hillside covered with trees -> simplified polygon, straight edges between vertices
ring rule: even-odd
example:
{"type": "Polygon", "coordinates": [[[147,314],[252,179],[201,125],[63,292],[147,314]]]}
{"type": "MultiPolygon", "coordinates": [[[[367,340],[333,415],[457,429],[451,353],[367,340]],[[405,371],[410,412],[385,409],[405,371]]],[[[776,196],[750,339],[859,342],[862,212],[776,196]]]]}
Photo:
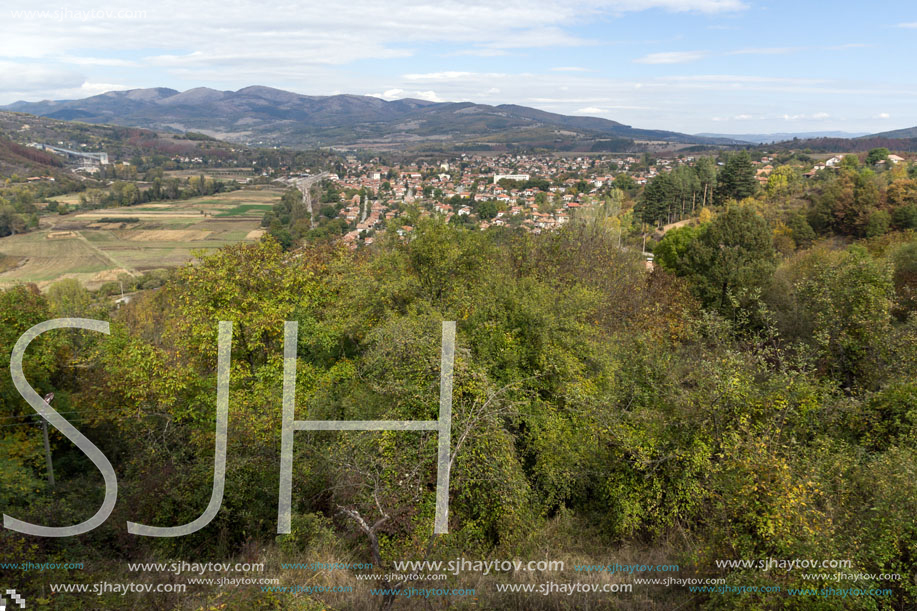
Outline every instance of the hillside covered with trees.
{"type": "MultiPolygon", "coordinates": [[[[474,587],[483,608],[552,609],[588,604],[627,608],[750,609],[834,609],[838,601],[788,596],[787,589],[832,586],[803,579],[799,572],[719,568],[718,561],[769,558],[850,559],[852,573],[900,574],[900,581],[860,581],[858,588],[890,588],[888,596],[845,599],[843,609],[906,609],[917,605],[913,566],[917,551],[917,384],[917,243],[909,219],[913,181],[904,168],[878,174],[849,160],[846,168],[809,184],[792,175],[720,205],[715,187],[704,223],[670,231],[655,246],[657,269],[649,273],[637,251],[620,247],[620,234],[600,215],[578,218],[557,231],[535,234],[500,227],[481,232],[435,219],[420,220],[409,238],[390,230],[371,248],[353,250],[318,241],[287,251],[269,237],[259,244],[231,246],[171,273],[163,286],[114,311],[74,284],[60,283],[43,295],[25,286],[0,293],[0,360],[26,328],[53,317],[75,316],[111,320],[111,334],[59,330],[37,338],[26,357],[26,377],[110,457],[119,477],[118,505],[105,525],[77,539],[38,539],[0,530],[0,562],[17,561],[26,552],[44,558],[82,558],[116,581],[128,559],[234,558],[264,563],[285,584],[301,583],[303,575],[281,570],[280,562],[372,562],[386,574],[397,559],[481,558],[566,559],[568,580],[578,578],[571,566],[627,561],[679,564],[682,576],[721,577],[731,586],[780,587],[781,593],[697,593],[657,586],[636,587],[626,600],[496,594],[500,576],[450,575],[449,587],[474,587]],[[436,420],[438,405],[441,322],[457,321],[453,406],[449,534],[433,535],[437,436],[430,432],[297,432],[294,448],[292,533],[276,536],[284,323],[298,320],[296,415],[309,420],[436,420]],[[125,521],[164,526],[190,522],[203,512],[212,487],[218,321],[233,321],[225,498],[208,528],[177,540],[128,536],[125,521]]],[[[75,447],[51,431],[57,486],[46,485],[41,435],[7,375],[0,378],[0,504],[6,514],[39,524],[66,525],[86,519],[102,499],[99,473],[75,447]]],[[[161,594],[143,599],[149,608],[279,608],[420,608],[421,601],[374,597],[357,587],[351,593],[283,594],[199,587],[183,596],[161,594]]],[[[88,600],[72,594],[50,594],[40,584],[65,580],[59,571],[7,582],[59,608],[78,608],[88,600]]],[[[335,572],[313,583],[362,585],[335,572]]],[[[742,189],[741,167],[732,183],[720,180],[718,189],[742,189]]],[[[97,600],[115,606],[126,601],[115,596],[97,600]]],[[[435,608],[457,601],[431,600],[435,608]]]]}

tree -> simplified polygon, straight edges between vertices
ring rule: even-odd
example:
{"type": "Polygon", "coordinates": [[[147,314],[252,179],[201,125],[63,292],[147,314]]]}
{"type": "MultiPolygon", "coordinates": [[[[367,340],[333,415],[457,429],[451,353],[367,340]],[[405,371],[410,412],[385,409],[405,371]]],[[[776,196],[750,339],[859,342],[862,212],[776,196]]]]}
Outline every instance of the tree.
{"type": "Polygon", "coordinates": [[[892,218],[890,213],[885,210],[875,210],[870,214],[864,230],[866,237],[877,237],[883,235],[888,232],[891,226],[892,218]]]}
{"type": "Polygon", "coordinates": [[[47,299],[57,317],[88,317],[90,307],[92,303],[92,295],[81,285],[78,280],[70,278],[57,281],[49,287],[47,293],[47,299]]]}
{"type": "Polygon", "coordinates": [[[773,198],[786,197],[799,182],[799,177],[797,172],[792,166],[783,165],[777,167],[770,175],[767,182],[766,189],[768,197],[773,198]]]}
{"type": "Polygon", "coordinates": [[[688,166],[680,165],[670,173],[677,199],[673,213],[672,218],[682,219],[688,214],[692,213],[697,203],[697,196],[701,183],[695,170],[688,166]]]}
{"type": "Polygon", "coordinates": [[[18,214],[12,206],[4,205],[0,200],[0,237],[23,232],[26,230],[26,223],[20,214],[18,214]]]}
{"type": "Polygon", "coordinates": [[[624,191],[632,191],[637,188],[637,184],[631,176],[625,173],[621,173],[616,176],[613,181],[613,186],[624,191]]]}
{"type": "Polygon", "coordinates": [[[713,196],[717,182],[717,168],[715,160],[711,157],[702,157],[696,161],[695,170],[703,192],[700,205],[702,208],[707,206],[708,201],[713,201],[713,196]]]}
{"type": "Polygon", "coordinates": [[[893,222],[896,227],[902,229],[913,229],[917,228],[917,204],[908,204],[896,209],[893,213],[893,222]]]}
{"type": "Polygon", "coordinates": [[[866,160],[866,164],[870,166],[875,166],[880,162],[887,161],[890,154],[890,152],[887,148],[882,147],[878,148],[875,148],[869,151],[866,160]]]}
{"type": "Polygon", "coordinates": [[[664,223],[669,217],[672,206],[677,197],[677,188],[670,174],[660,174],[649,181],[645,187],[642,199],[638,206],[638,215],[642,222],[652,225],[664,223]]]}
{"type": "Polygon", "coordinates": [[[891,267],[875,259],[861,246],[852,246],[846,252],[829,254],[813,253],[812,271],[798,284],[798,297],[801,307],[801,317],[809,327],[811,342],[817,347],[822,367],[847,388],[853,388],[857,382],[868,387],[880,367],[890,331],[890,317],[894,295],[894,287],[891,267]]]}
{"type": "Polygon", "coordinates": [[[701,228],[688,226],[671,229],[666,233],[660,241],[653,249],[654,261],[659,264],[665,269],[682,276],[686,273],[684,257],[691,245],[701,232],[701,228]]]}
{"type": "Polygon", "coordinates": [[[917,239],[901,246],[894,251],[891,256],[893,267],[893,279],[897,301],[897,313],[904,317],[917,309],[917,239]]]}
{"type": "Polygon", "coordinates": [[[750,208],[743,206],[734,206],[711,222],[689,246],[684,256],[686,273],[691,281],[693,290],[703,304],[724,313],[734,313],[736,307],[747,305],[754,296],[755,291],[762,289],[768,282],[775,268],[775,252],[767,222],[750,208]]]}
{"type": "Polygon", "coordinates": [[[723,205],[727,200],[732,199],[739,201],[754,195],[758,185],[755,176],[755,170],[748,152],[742,151],[727,158],[723,169],[720,173],[717,180],[717,189],[714,200],[717,205],[723,205]]]}
{"type": "Polygon", "coordinates": [[[494,218],[497,216],[498,210],[497,203],[492,200],[487,200],[479,203],[476,207],[476,212],[481,220],[489,220],[494,218]]]}
{"type": "Polygon", "coordinates": [[[858,171],[860,167],[860,161],[857,155],[851,154],[843,156],[840,166],[841,169],[849,170],[858,171]]]}
{"type": "Polygon", "coordinates": [[[797,212],[790,216],[787,221],[787,225],[791,231],[791,235],[796,245],[802,248],[806,248],[810,246],[816,238],[815,232],[803,214],[797,212]]]}

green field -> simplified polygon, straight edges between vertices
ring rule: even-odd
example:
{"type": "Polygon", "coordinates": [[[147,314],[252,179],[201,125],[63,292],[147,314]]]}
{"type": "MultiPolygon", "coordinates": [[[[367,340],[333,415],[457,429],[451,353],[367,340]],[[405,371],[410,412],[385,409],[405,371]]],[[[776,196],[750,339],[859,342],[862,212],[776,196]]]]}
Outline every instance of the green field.
{"type": "Polygon", "coordinates": [[[260,223],[263,213],[279,201],[281,190],[269,189],[245,190],[175,202],[160,202],[131,207],[95,210],[59,216],[44,217],[39,231],[0,238],[0,288],[21,283],[36,283],[41,289],[62,278],[76,278],[89,288],[95,288],[124,274],[137,275],[149,270],[178,266],[192,259],[194,251],[214,249],[246,240],[256,240],[261,236],[260,223]],[[130,223],[99,222],[111,218],[139,219],[130,223]]]}
{"type": "Polygon", "coordinates": [[[262,204],[242,204],[224,212],[218,214],[219,217],[246,216],[256,216],[260,219],[264,213],[272,209],[272,205],[262,204]]]}

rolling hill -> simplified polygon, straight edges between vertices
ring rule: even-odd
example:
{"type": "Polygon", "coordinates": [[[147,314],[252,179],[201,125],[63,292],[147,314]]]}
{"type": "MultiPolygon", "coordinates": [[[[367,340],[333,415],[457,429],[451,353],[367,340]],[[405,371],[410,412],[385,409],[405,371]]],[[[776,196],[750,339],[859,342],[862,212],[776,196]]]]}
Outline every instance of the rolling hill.
{"type": "Polygon", "coordinates": [[[908,128],[884,132],[864,137],[866,138],[875,138],[898,139],[917,139],[917,127],[908,128]]]}
{"type": "Polygon", "coordinates": [[[515,145],[561,148],[573,145],[585,150],[614,150],[632,148],[635,141],[654,141],[681,145],[702,144],[735,144],[736,140],[690,135],[667,131],[637,129],[608,119],[562,115],[517,105],[492,106],[467,102],[437,103],[416,99],[384,100],[376,97],[352,95],[309,96],[267,87],[252,86],[235,91],[222,91],[206,88],[197,88],[182,92],[166,88],[156,88],[109,92],[80,100],[19,102],[1,108],[6,110],[71,121],[102,123],[176,132],[194,130],[219,138],[248,144],[289,146],[301,148],[320,146],[379,148],[412,146],[429,147],[515,145]]]}

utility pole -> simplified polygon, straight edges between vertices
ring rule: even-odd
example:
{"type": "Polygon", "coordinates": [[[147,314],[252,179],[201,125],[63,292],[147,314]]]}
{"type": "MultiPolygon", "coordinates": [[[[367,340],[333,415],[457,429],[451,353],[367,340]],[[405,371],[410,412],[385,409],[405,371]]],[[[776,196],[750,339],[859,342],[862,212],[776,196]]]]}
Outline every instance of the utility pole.
{"type": "MultiPolygon", "coordinates": [[[[52,458],[50,448],[48,429],[48,423],[46,419],[42,418],[42,424],[44,444],[48,474],[49,485],[53,487],[55,483],[52,458]]],[[[45,395],[44,400],[49,407],[54,397],[54,393],[49,393],[45,395]]]]}

